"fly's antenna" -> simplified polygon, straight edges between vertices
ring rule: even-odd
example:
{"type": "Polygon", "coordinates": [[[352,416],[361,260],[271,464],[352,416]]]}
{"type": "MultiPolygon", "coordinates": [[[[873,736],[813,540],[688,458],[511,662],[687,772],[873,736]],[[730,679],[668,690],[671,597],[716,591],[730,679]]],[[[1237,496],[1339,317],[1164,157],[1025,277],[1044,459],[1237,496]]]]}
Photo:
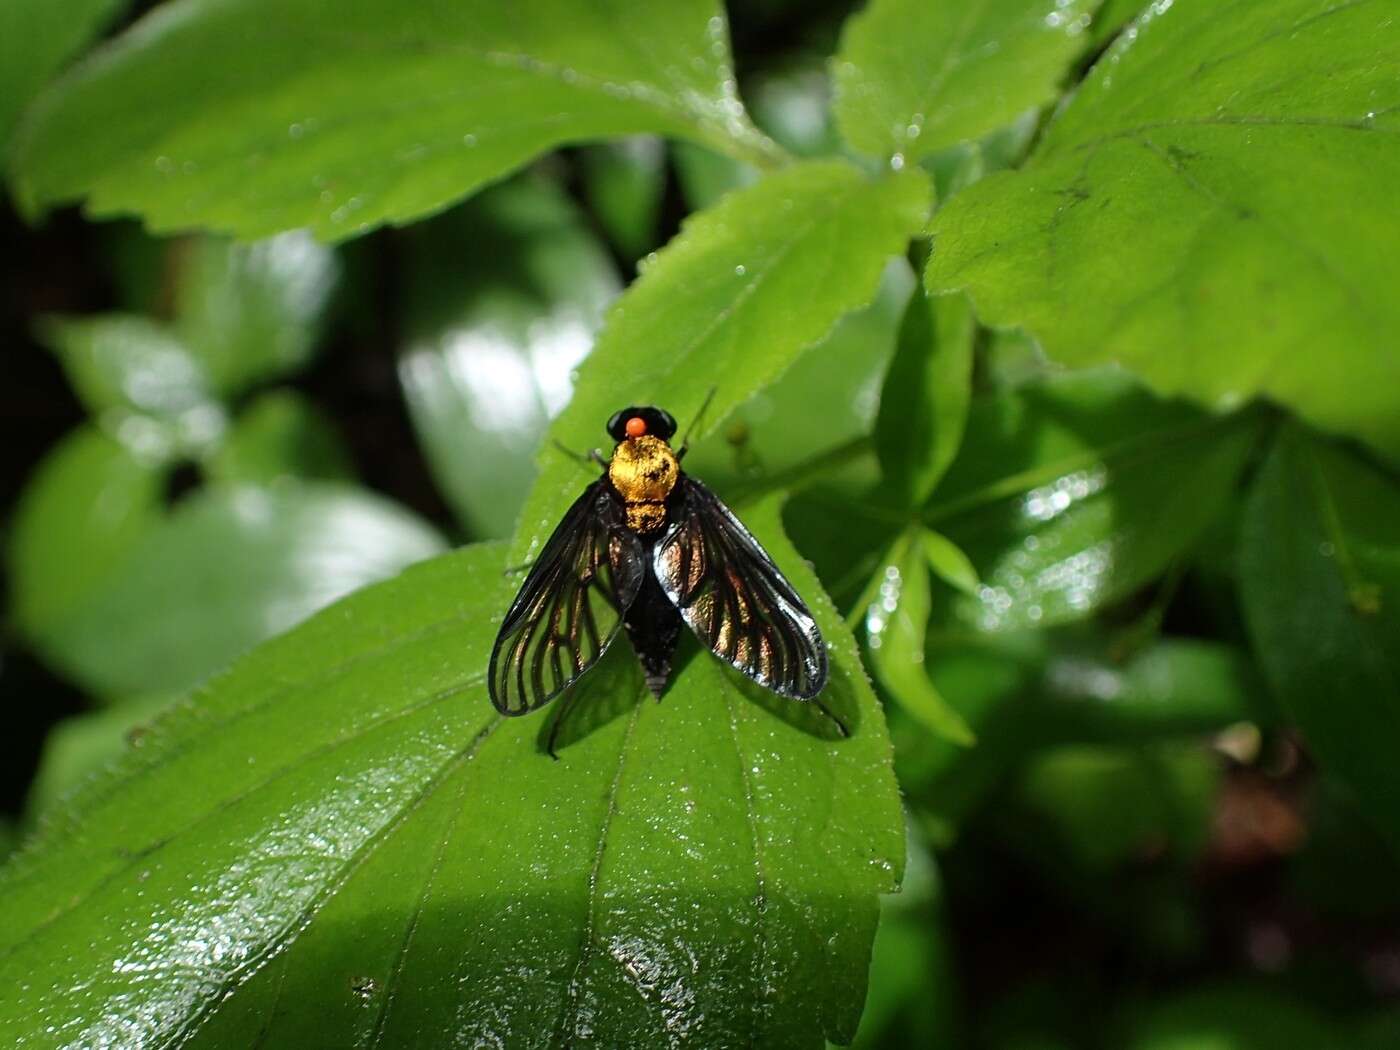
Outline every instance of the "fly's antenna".
{"type": "Polygon", "coordinates": [[[717,385],[712,385],[698,411],[685,432],[681,445],[677,453],[678,462],[683,459],[688,449],[691,434],[698,428],[717,391],[717,385]]]}

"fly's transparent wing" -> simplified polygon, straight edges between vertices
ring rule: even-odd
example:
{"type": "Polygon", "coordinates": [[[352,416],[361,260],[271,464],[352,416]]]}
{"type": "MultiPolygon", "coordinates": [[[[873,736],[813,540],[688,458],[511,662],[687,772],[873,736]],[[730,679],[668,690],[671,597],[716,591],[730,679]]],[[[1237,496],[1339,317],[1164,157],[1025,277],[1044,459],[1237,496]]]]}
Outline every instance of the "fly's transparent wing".
{"type": "Polygon", "coordinates": [[[808,608],[751,534],[714,494],[693,478],[681,476],[671,515],[671,524],[653,551],[653,568],[660,585],[694,633],[713,653],[768,689],[795,699],[811,699],[819,693],[827,679],[827,656],[821,635],[808,608]]]}
{"type": "Polygon", "coordinates": [[[493,648],[489,670],[489,691],[494,706],[505,715],[522,715],[549,702],[598,661],[618,632],[625,612],[637,595],[646,566],[641,542],[625,525],[623,509],[603,479],[592,484],[571,507],[550,538],[507,613],[493,648]]]}

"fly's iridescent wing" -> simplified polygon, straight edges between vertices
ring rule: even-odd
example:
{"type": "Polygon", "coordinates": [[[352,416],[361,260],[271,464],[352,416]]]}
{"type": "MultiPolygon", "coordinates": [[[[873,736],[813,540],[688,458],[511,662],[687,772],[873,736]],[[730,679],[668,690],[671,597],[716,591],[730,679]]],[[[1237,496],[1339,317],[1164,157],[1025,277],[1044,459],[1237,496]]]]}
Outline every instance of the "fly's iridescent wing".
{"type": "Polygon", "coordinates": [[[699,481],[682,474],[669,512],[671,523],[653,551],[653,566],[658,582],[696,636],[719,657],[768,689],[795,699],[813,699],[827,680],[827,657],[823,641],[811,613],[756,540],[725,505],[699,481]]]}
{"type": "Polygon", "coordinates": [[[505,715],[522,715],[549,702],[597,662],[618,633],[624,614],[637,595],[646,567],[641,542],[625,525],[624,511],[604,479],[590,485],[566,514],[544,548],[507,613],[491,654],[488,685],[493,705],[505,715]]]}

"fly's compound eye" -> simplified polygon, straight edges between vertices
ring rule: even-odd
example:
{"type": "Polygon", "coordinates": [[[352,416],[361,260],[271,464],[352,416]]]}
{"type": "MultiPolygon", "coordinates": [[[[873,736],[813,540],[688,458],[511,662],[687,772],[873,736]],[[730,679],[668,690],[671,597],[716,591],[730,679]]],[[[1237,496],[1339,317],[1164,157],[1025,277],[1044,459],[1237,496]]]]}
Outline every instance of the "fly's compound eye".
{"type": "Polygon", "coordinates": [[[674,418],[664,410],[651,406],[629,406],[614,414],[609,420],[606,428],[609,435],[617,442],[646,435],[650,435],[665,441],[670,439],[677,429],[674,418]]]}

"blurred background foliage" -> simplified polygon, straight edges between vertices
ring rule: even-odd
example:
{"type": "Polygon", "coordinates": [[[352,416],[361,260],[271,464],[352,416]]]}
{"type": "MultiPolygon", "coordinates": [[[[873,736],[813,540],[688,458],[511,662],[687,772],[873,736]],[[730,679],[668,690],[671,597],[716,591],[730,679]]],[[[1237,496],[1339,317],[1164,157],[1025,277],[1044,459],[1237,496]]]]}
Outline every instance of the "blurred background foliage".
{"type": "MultiPolygon", "coordinates": [[[[1058,366],[1021,330],[982,327],[967,298],[929,296],[916,278],[927,249],[887,265],[877,294],[696,447],[686,466],[731,500],[784,485],[788,533],[860,636],[890,727],[908,819],[909,861],[903,893],[884,899],[858,1045],[1037,1050],[1086,1047],[1186,1050],[1400,1046],[1400,792],[1394,770],[1400,497],[1391,460],[1317,434],[1266,405],[1220,414],[1156,393],[1122,370],[1058,366]],[[1317,549],[1347,560],[1343,580],[1315,568],[1317,549]],[[1318,639],[1340,657],[1321,671],[1305,657],[1318,639]]],[[[638,136],[557,151],[440,215],[329,247],[298,231],[243,245],[205,234],[156,239],[129,222],[91,223],[70,208],[29,226],[8,202],[0,216],[3,241],[5,635],[0,680],[6,700],[0,852],[7,852],[66,793],[137,741],[152,715],[248,649],[360,586],[462,542],[510,537],[534,478],[541,435],[564,406],[608,307],[691,213],[758,179],[758,169],[697,143],[638,136]]],[[[756,125],[797,157],[844,150],[831,115],[828,65],[850,5],[766,0],[729,9],[738,82],[756,125]]],[[[1082,73],[1141,5],[1107,0],[1074,53],[1054,56],[975,143],[930,148],[921,159],[943,198],[1023,158],[1068,63],[1082,73]]],[[[42,35],[53,55],[22,55],[11,35],[3,60],[35,86],[100,26],[113,33],[142,12],[107,2],[42,35]]]]}

